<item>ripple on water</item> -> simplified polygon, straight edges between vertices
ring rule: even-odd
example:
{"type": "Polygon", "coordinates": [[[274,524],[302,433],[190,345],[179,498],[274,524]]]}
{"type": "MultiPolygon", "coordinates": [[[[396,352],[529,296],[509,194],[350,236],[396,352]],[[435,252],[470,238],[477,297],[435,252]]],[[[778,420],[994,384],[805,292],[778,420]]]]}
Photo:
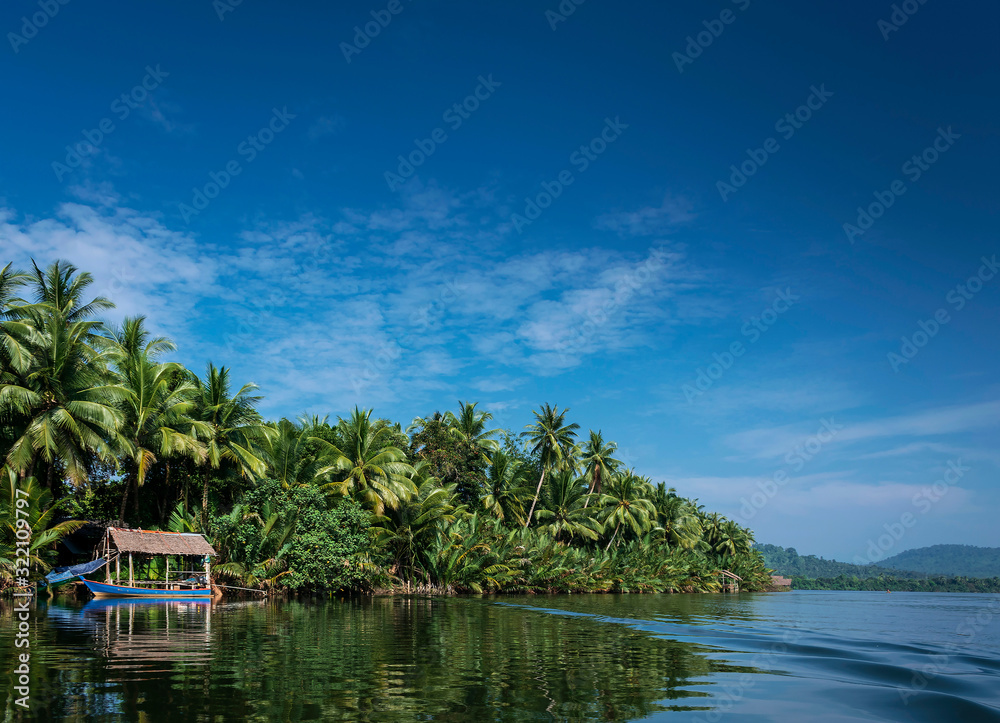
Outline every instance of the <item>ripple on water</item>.
{"type": "MultiPolygon", "coordinates": [[[[977,629],[959,626],[985,613],[996,596],[895,596],[892,607],[872,594],[594,596],[477,598],[386,598],[345,600],[206,603],[112,601],[82,606],[43,605],[36,609],[32,645],[32,714],[36,720],[416,720],[715,720],[732,711],[741,720],[1000,720],[998,639],[993,617],[977,629]]],[[[0,608],[0,644],[13,650],[9,608],[0,608]]]]}

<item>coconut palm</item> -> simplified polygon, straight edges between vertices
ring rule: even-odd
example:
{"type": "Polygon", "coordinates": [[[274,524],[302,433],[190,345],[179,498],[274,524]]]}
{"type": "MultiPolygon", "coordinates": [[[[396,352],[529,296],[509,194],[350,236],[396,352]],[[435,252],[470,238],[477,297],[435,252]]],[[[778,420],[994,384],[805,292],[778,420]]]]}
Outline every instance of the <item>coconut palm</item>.
{"type": "Polygon", "coordinates": [[[511,524],[522,525],[524,520],[524,500],[532,493],[528,482],[532,469],[503,451],[495,451],[490,458],[490,465],[487,470],[488,493],[483,500],[484,508],[498,519],[511,524]]]}
{"type": "Polygon", "coordinates": [[[18,291],[27,283],[30,277],[23,272],[13,269],[10,263],[0,271],[0,383],[9,369],[23,374],[27,373],[31,360],[31,354],[24,341],[31,336],[32,327],[22,319],[22,310],[26,303],[17,296],[18,291]]]}
{"type": "Polygon", "coordinates": [[[27,551],[27,567],[44,573],[48,571],[55,557],[54,544],[83,525],[84,521],[68,520],[52,524],[62,507],[60,503],[53,504],[51,492],[41,487],[33,477],[19,479],[18,474],[5,467],[0,472],[0,590],[16,582],[15,571],[18,566],[18,540],[17,531],[26,524],[30,532],[30,545],[27,551]]]}
{"type": "Polygon", "coordinates": [[[565,419],[568,409],[559,412],[558,407],[551,407],[546,403],[540,411],[533,412],[536,419],[535,423],[526,426],[526,431],[520,434],[530,442],[532,453],[537,455],[541,464],[542,471],[529,512],[525,520],[524,527],[530,524],[546,474],[553,466],[572,457],[578,424],[566,424],[565,419]]]}
{"type": "Polygon", "coordinates": [[[334,470],[330,456],[321,450],[329,449],[325,441],[313,435],[314,429],[326,423],[326,418],[309,418],[302,416],[297,423],[283,418],[275,425],[276,433],[270,441],[267,458],[267,476],[278,481],[285,487],[315,484],[323,484],[329,480],[330,475],[334,470]]]}
{"type": "Polygon", "coordinates": [[[582,461],[585,466],[586,475],[589,480],[588,496],[584,503],[584,508],[588,507],[591,500],[590,494],[601,495],[603,481],[616,472],[621,465],[620,461],[612,456],[617,449],[617,445],[614,441],[605,443],[601,432],[590,430],[589,439],[582,453],[582,461]]]}
{"type": "Polygon", "coordinates": [[[452,434],[473,446],[488,452],[498,449],[498,442],[494,439],[499,433],[499,429],[486,430],[486,422],[493,419],[493,415],[489,412],[476,413],[475,409],[478,403],[470,403],[459,401],[459,414],[457,415],[449,411],[445,413],[444,419],[450,428],[452,434]]]}
{"type": "Polygon", "coordinates": [[[39,460],[47,467],[46,485],[52,490],[57,467],[76,483],[86,481],[91,458],[113,461],[123,419],[117,407],[127,397],[128,391],[108,380],[107,359],[96,346],[101,322],[86,320],[96,311],[111,307],[110,302],[100,296],[84,304],[81,296],[93,280],[88,273],[76,274],[76,267],[57,261],[44,273],[35,266],[31,280],[36,302],[8,310],[22,326],[31,328],[22,338],[23,347],[30,353],[30,363],[8,367],[0,387],[0,416],[12,429],[14,439],[7,452],[6,463],[23,477],[32,475],[39,460]]]}
{"type": "Polygon", "coordinates": [[[614,532],[604,550],[609,549],[623,526],[631,530],[637,537],[651,526],[651,522],[655,517],[655,509],[648,497],[651,491],[649,481],[645,478],[636,475],[630,470],[612,478],[605,493],[601,495],[602,514],[605,527],[615,525],[614,532]]]}
{"type": "Polygon", "coordinates": [[[258,387],[251,383],[243,385],[234,395],[231,390],[230,371],[225,367],[216,367],[209,362],[205,379],[195,378],[196,396],[195,419],[207,425],[207,433],[204,439],[206,450],[204,469],[202,499],[202,516],[207,519],[209,476],[212,469],[218,470],[224,465],[232,466],[241,477],[249,478],[263,474],[265,469],[266,444],[277,434],[274,429],[263,424],[255,407],[262,398],[252,394],[258,387]]]}
{"type": "Polygon", "coordinates": [[[549,534],[556,540],[570,540],[576,537],[588,540],[597,540],[602,529],[601,524],[589,513],[584,504],[586,495],[583,484],[570,470],[552,474],[549,484],[543,492],[539,509],[536,516],[540,530],[549,534]]]}
{"type": "Polygon", "coordinates": [[[126,460],[126,484],[121,503],[120,517],[124,518],[130,488],[134,492],[135,514],[139,514],[139,492],[152,465],[176,456],[182,456],[197,460],[205,459],[205,447],[198,438],[206,438],[212,433],[208,423],[191,418],[195,405],[195,386],[178,363],[158,363],[158,355],[174,350],[174,344],[163,337],[152,338],[146,329],[144,317],[125,318],[121,327],[110,330],[107,341],[107,350],[120,384],[128,393],[121,405],[124,419],[120,434],[122,442],[121,456],[126,460]]]}
{"type": "Polygon", "coordinates": [[[456,520],[456,515],[464,510],[454,485],[441,486],[436,478],[428,474],[428,462],[420,461],[414,465],[414,478],[417,489],[416,494],[399,505],[395,510],[387,509],[384,515],[376,517],[374,524],[377,545],[384,546],[391,552],[398,574],[411,585],[418,566],[424,560],[426,551],[431,547],[433,538],[447,525],[456,520]]]}
{"type": "Polygon", "coordinates": [[[674,488],[667,488],[661,481],[653,491],[651,498],[657,513],[657,521],[662,531],[662,538],[668,545],[691,551],[697,547],[703,533],[697,510],[690,501],[677,495],[674,488]]]}
{"type": "Polygon", "coordinates": [[[337,446],[327,443],[326,451],[332,458],[332,467],[340,473],[341,479],[324,485],[324,489],[345,494],[352,494],[377,515],[382,515],[386,507],[395,509],[417,491],[412,479],[414,468],[406,462],[406,453],[394,444],[396,433],[396,428],[372,423],[371,418],[372,410],[361,410],[355,407],[350,420],[340,419],[337,428],[339,438],[337,446]]]}

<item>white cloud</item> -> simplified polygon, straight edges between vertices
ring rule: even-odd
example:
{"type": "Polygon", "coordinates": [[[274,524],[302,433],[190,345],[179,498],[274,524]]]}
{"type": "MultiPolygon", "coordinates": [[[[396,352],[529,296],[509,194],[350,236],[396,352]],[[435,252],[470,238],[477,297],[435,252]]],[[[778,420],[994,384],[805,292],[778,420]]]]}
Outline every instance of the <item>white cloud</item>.
{"type": "Polygon", "coordinates": [[[58,259],[64,259],[95,276],[92,293],[110,298],[118,307],[109,317],[116,319],[128,315],[147,315],[152,326],[180,334],[187,328],[186,322],[195,314],[199,298],[221,294],[218,265],[205,246],[186,234],[167,229],[156,217],[114,204],[118,198],[106,188],[80,191],[85,196],[100,202],[100,206],[71,203],[60,204],[53,218],[39,219],[20,218],[12,209],[0,209],[0,242],[5,248],[7,257],[18,267],[27,268],[33,259],[41,268],[58,259]]]}
{"type": "MultiPolygon", "coordinates": [[[[835,420],[846,427],[837,433],[832,444],[840,445],[884,438],[938,436],[990,427],[1000,424],[1000,400],[981,403],[941,407],[921,412],[853,423],[845,417],[835,420]]],[[[748,430],[731,435],[726,438],[727,443],[752,458],[765,459],[782,457],[806,436],[815,432],[816,422],[810,422],[808,426],[798,424],[748,430]]]]}

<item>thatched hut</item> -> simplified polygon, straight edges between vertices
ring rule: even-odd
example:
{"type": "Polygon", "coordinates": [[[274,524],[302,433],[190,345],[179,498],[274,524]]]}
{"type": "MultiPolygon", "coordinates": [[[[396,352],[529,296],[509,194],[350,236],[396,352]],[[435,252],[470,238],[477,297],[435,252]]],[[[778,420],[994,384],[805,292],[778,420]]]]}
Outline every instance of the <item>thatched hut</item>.
{"type": "MultiPolygon", "coordinates": [[[[134,585],[133,555],[145,557],[164,556],[167,562],[166,577],[169,582],[171,556],[180,557],[186,561],[199,562],[203,565],[206,582],[210,582],[210,558],[217,556],[217,552],[200,533],[178,533],[109,527],[101,548],[103,557],[110,563],[114,559],[116,571],[116,578],[120,579],[120,560],[123,555],[127,555],[129,566],[129,576],[130,584],[134,585]]],[[[201,572],[194,569],[185,570],[177,569],[176,574],[201,572]]],[[[110,564],[107,565],[107,575],[110,582],[110,564]]]]}

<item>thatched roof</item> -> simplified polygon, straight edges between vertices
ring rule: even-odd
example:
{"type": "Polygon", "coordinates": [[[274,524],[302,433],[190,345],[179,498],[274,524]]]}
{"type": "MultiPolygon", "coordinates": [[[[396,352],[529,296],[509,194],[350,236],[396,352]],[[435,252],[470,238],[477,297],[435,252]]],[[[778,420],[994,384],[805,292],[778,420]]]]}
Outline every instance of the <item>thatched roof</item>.
{"type": "Polygon", "coordinates": [[[193,533],[179,533],[109,528],[113,544],[121,552],[157,555],[217,556],[216,552],[201,534],[193,533]]]}

